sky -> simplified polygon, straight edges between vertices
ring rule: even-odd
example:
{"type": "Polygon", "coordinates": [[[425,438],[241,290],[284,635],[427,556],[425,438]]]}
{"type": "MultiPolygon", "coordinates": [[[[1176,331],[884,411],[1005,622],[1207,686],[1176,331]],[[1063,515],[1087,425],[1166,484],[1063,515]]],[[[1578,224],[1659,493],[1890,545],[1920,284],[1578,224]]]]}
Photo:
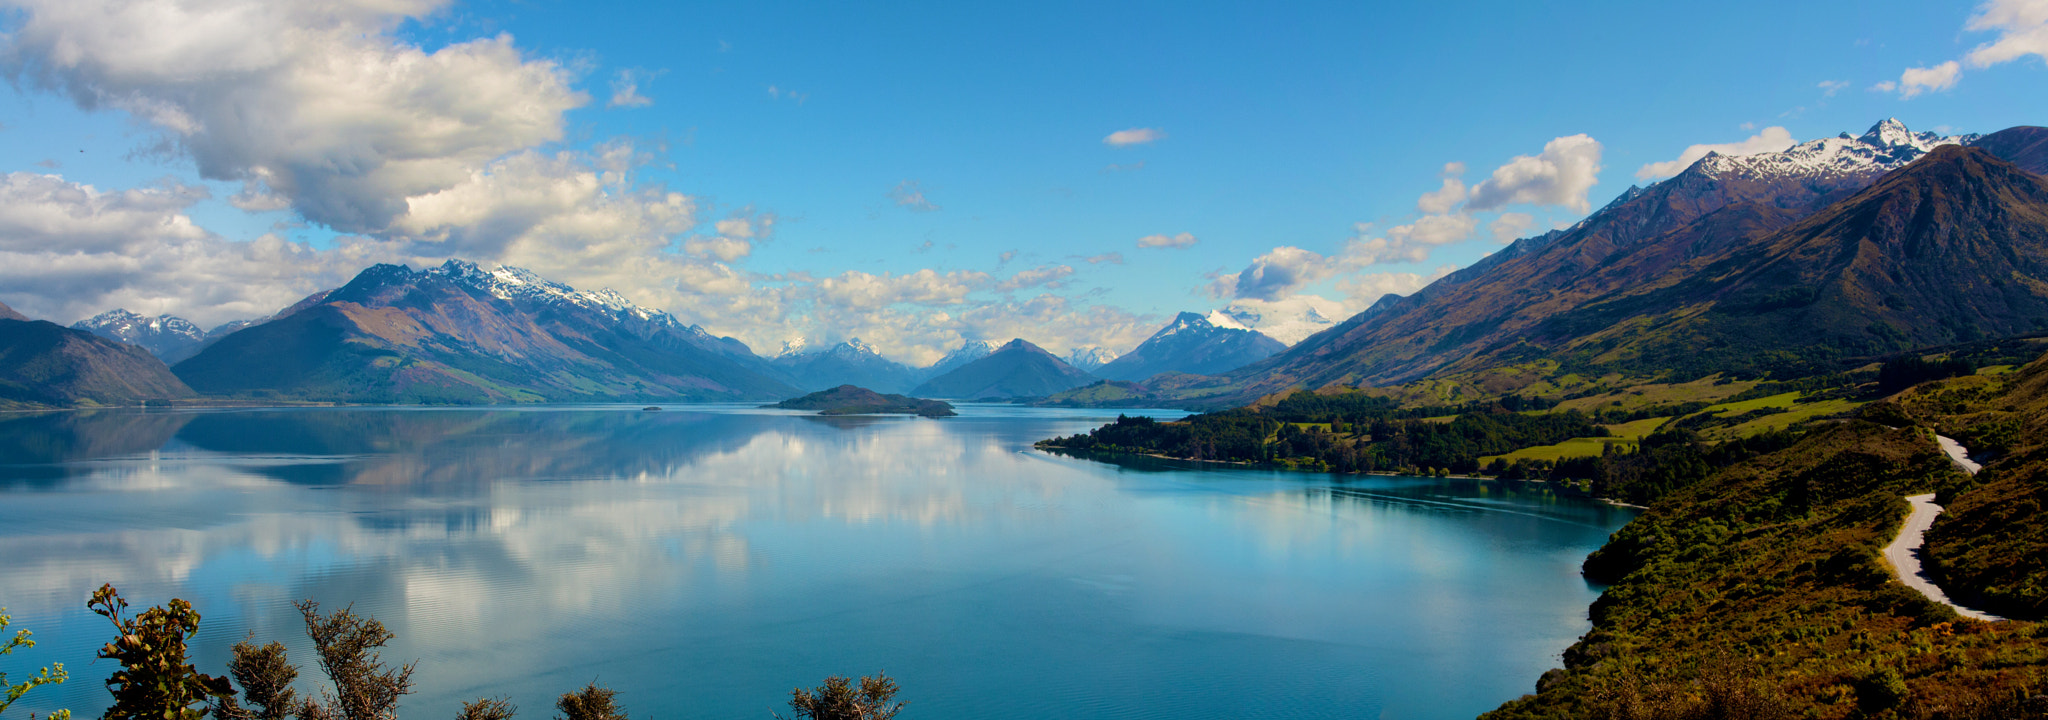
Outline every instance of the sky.
{"type": "Polygon", "coordinates": [[[1180,312],[1230,307],[1276,322],[1311,309],[1340,319],[1391,293],[1406,294],[1513,241],[1578,221],[1631,186],[1670,176],[1707,151],[1764,152],[1898,118],[1915,130],[1979,134],[2048,120],[2048,0],[1658,3],[1014,3],[668,3],[400,0],[0,0],[0,256],[0,300],[31,316],[68,324],[115,307],[213,324],[268,315],[381,261],[428,267],[452,258],[525,267],[580,289],[607,288],[770,354],[793,337],[818,345],[858,336],[891,358],[921,366],[968,340],[1026,339],[1059,353],[1086,346],[1125,353],[1180,312]]]}

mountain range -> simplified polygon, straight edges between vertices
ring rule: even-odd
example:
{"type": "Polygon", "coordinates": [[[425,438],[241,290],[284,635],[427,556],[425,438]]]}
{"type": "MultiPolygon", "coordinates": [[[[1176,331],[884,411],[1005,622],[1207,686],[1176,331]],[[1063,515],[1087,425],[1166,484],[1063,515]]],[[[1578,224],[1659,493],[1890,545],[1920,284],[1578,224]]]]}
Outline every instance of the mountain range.
{"type": "Polygon", "coordinates": [[[668,314],[639,307],[610,290],[580,292],[518,268],[484,269],[453,259],[438,267],[416,272],[402,265],[378,265],[294,312],[230,334],[173,368],[193,388],[208,394],[364,402],[507,402],[623,400],[723,400],[778,399],[800,394],[794,386],[767,373],[742,343],[684,325],[668,314]]]}
{"type": "Polygon", "coordinates": [[[1137,381],[1162,373],[1220,374],[1266,358],[1286,349],[1285,345],[1259,332],[1247,329],[1224,317],[1217,318],[1229,325],[1219,325],[1202,315],[1183,311],[1170,323],[1131,351],[1093,371],[1100,377],[1112,380],[1137,381]]]}
{"type": "Polygon", "coordinates": [[[820,390],[849,384],[887,394],[906,392],[928,376],[919,370],[885,358],[857,337],[818,351],[803,352],[800,345],[785,345],[784,351],[768,362],[785,374],[787,382],[803,390],[820,390]]]}
{"type": "Polygon", "coordinates": [[[1241,404],[1290,387],[1394,385],[1424,378],[1454,378],[1501,393],[1563,374],[1685,380],[1720,373],[1787,376],[1820,372],[1860,358],[1917,347],[2048,329],[2047,207],[2042,194],[2045,128],[2021,127],[1981,137],[1914,134],[1889,119],[1861,136],[1829,138],[1775,153],[1733,158],[1710,154],[1670,180],[1631,190],[1572,228],[1525,239],[1408,297],[1388,296],[1370,309],[1267,360],[1233,371],[1221,381],[1237,386],[1217,401],[1241,404]]]}
{"type": "Polygon", "coordinates": [[[154,400],[190,398],[194,392],[169,372],[162,362],[138,347],[44,321],[31,320],[0,303],[0,407],[15,408],[55,405],[132,405],[154,400]]]}

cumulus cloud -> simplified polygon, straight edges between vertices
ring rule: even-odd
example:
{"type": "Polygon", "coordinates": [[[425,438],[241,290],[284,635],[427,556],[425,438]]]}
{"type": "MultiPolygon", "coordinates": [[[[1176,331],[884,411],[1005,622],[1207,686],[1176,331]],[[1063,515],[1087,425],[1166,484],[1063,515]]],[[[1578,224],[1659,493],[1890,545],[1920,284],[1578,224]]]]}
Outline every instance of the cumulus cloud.
{"type": "Polygon", "coordinates": [[[1510,212],[1502,214],[1490,223],[1489,231],[1495,241],[1503,244],[1510,243],[1519,238],[1535,224],[1535,218],[1527,213],[1510,212]]]}
{"type": "Polygon", "coordinates": [[[1899,92],[1901,99],[1908,99],[1929,91],[1945,91],[1953,88],[1960,76],[1960,64],[1955,61],[1950,61],[1928,68],[1910,68],[1904,71],[1899,80],[1879,82],[1872,89],[1881,92],[1899,92]]]}
{"type": "Polygon", "coordinates": [[[1153,128],[1133,128],[1114,132],[1105,137],[1102,142],[1113,147],[1123,147],[1137,145],[1148,144],[1165,138],[1165,133],[1153,128]]]}
{"type": "Polygon", "coordinates": [[[175,184],[119,191],[103,190],[55,176],[16,172],[0,177],[0,288],[5,288],[5,301],[29,316],[66,324],[118,306],[145,313],[173,312],[206,326],[230,320],[267,315],[316,290],[336,286],[364,265],[393,257],[389,248],[371,241],[347,238],[334,249],[321,251],[268,234],[250,242],[230,242],[194,224],[185,210],[208,195],[204,190],[175,184]]]}
{"type": "Polygon", "coordinates": [[[406,198],[445,190],[505,154],[561,138],[565,112],[587,102],[561,64],[523,56],[508,34],[450,44],[430,53],[393,35],[401,21],[427,17],[445,0],[366,0],[296,3],[237,0],[197,3],[168,0],[12,0],[20,21],[0,51],[0,62],[17,81],[64,94],[83,109],[121,109],[162,134],[163,145],[192,158],[203,178],[251,183],[263,195],[281,197],[306,219],[346,232],[379,232],[405,211],[406,198]]]}
{"type": "Polygon", "coordinates": [[[610,108],[635,108],[653,105],[653,100],[640,93],[639,88],[643,74],[625,68],[617,72],[611,83],[612,94],[606,106],[610,108]]]}
{"type": "Polygon", "coordinates": [[[1711,153],[1727,156],[1742,156],[1782,151],[1798,143],[1786,128],[1778,126],[1764,128],[1758,133],[1744,140],[1730,143],[1690,145],[1674,160],[1646,164],[1636,172],[1637,180],[1650,180],[1674,176],[1711,153]]]}
{"type": "Polygon", "coordinates": [[[1238,273],[1219,276],[1209,286],[1211,295],[1218,298],[1231,297],[1270,300],[1286,295],[1303,286],[1326,279],[1336,272],[1336,268],[1322,254],[1292,246],[1279,246],[1253,259],[1250,265],[1238,273]]]}
{"type": "Polygon", "coordinates": [[[913,212],[932,212],[942,208],[926,198],[919,182],[911,180],[904,180],[886,194],[892,202],[913,212]]]}
{"type": "Polygon", "coordinates": [[[1198,242],[1196,237],[1189,233],[1184,232],[1174,235],[1159,234],[1142,237],[1137,241],[1137,248],[1171,248],[1180,249],[1190,247],[1198,242]]]}
{"type": "Polygon", "coordinates": [[[1997,31],[1997,39],[1979,46],[1965,56],[1973,68],[1982,68],[2023,58],[2029,55],[2048,61],[2048,0],[1991,0],[1979,7],[1978,12],[1970,18],[1966,26],[1971,31],[1997,31]]]}
{"type": "Polygon", "coordinates": [[[1601,143],[1584,134],[1554,138],[1537,156],[1518,156],[1494,171],[1491,176],[1474,187],[1467,208],[1477,211],[1495,210],[1511,204],[1529,204],[1566,207],[1580,213],[1591,211],[1587,195],[1597,181],[1602,151],[1601,143]]]}
{"type": "Polygon", "coordinates": [[[1460,176],[1465,172],[1464,163],[1452,162],[1444,166],[1442,185],[1438,190],[1426,193],[1418,200],[1417,207],[1420,212],[1432,214],[1448,213],[1466,200],[1468,191],[1460,176]]]}

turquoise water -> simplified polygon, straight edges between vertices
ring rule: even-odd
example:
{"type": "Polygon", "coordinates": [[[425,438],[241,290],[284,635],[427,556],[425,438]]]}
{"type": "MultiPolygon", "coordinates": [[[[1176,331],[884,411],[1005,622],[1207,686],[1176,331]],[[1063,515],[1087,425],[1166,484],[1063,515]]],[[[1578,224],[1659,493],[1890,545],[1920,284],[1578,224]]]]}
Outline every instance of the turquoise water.
{"type": "Polygon", "coordinates": [[[1525,692],[1581,632],[1594,596],[1576,566],[1633,512],[1508,484],[1172,466],[1126,467],[1035,452],[1032,441],[1090,429],[1117,412],[965,406],[957,419],[826,418],[736,406],[676,406],[661,412],[606,406],[501,409],[317,409],[67,413],[0,417],[0,603],[42,644],[1,661],[11,676],[61,660],[74,680],[37,690],[8,714],[63,707],[93,718],[109,703],[101,682],[114,669],[92,653],[113,634],[82,606],[91,590],[110,581],[139,609],[181,596],[205,615],[194,658],[202,672],[223,673],[228,646],[247,635],[286,642],[309,690],[317,673],[293,600],[306,598],[376,616],[398,635],[384,657],[420,663],[401,717],[450,719],[463,699],[508,696],[530,720],[554,716],[553,697],[596,678],[638,719],[767,718],[797,685],[885,670],[904,686],[905,718],[1283,717],[1466,718],[1525,692]]]}

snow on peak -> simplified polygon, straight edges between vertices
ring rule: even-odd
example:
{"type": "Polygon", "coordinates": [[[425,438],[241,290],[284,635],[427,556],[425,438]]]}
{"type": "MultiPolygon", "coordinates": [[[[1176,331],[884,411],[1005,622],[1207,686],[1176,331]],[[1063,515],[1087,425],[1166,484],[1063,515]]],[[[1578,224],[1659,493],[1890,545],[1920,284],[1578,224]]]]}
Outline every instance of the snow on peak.
{"type": "Polygon", "coordinates": [[[783,341],[781,349],[775,357],[788,357],[803,354],[808,344],[807,339],[801,336],[796,336],[783,341]]]}
{"type": "Polygon", "coordinates": [[[1220,309],[1210,313],[1205,319],[1212,326],[1225,329],[1242,330],[1247,330],[1251,329],[1220,309]]]}
{"type": "Polygon", "coordinates": [[[1975,135],[1944,136],[1931,132],[1914,133],[1897,119],[1887,119],[1872,126],[1864,135],[1852,137],[1847,133],[1797,144],[1783,151],[1740,156],[1710,154],[1693,166],[1699,171],[1712,176],[1762,178],[1793,177],[1820,178],[1882,173],[1898,168],[1942,145],[1965,144],[1975,139],[1975,135]]]}
{"type": "Polygon", "coordinates": [[[427,275],[445,277],[460,284],[480,290],[505,301],[529,301],[547,304],[567,304],[594,310],[621,321],[630,319],[680,329],[684,326],[668,313],[639,306],[614,290],[605,288],[594,291],[579,291],[567,285],[549,280],[529,269],[500,265],[487,271],[470,262],[450,258],[441,266],[425,271],[427,275]]]}
{"type": "Polygon", "coordinates": [[[1099,347],[1077,347],[1071,350],[1066,360],[1069,365],[1085,371],[1092,371],[1103,366],[1116,359],[1119,355],[1099,347]]]}
{"type": "Polygon", "coordinates": [[[856,337],[829,348],[825,352],[834,356],[856,358],[879,357],[879,353],[871,346],[865,343],[860,339],[856,337]]]}
{"type": "Polygon", "coordinates": [[[117,308],[76,323],[72,327],[129,342],[155,336],[174,336],[197,340],[205,337],[205,332],[193,323],[172,315],[161,315],[154,318],[140,315],[121,308],[117,308]]]}

